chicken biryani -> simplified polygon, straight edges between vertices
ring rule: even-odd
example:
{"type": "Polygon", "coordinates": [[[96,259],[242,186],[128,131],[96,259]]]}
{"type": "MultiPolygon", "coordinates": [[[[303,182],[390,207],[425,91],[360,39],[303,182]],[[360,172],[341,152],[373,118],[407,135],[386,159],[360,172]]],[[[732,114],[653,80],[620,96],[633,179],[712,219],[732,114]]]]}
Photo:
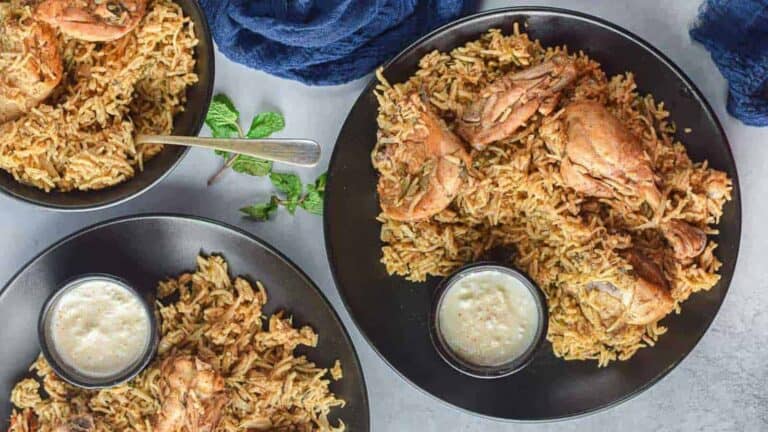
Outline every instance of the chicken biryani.
{"type": "Polygon", "coordinates": [[[448,274],[464,264],[486,258],[493,251],[506,250],[509,263],[525,271],[545,292],[549,310],[548,338],[556,355],[567,360],[596,360],[599,366],[630,358],[640,347],[653,346],[666,329],[658,322],[671,313],[681,313],[681,303],[696,292],[716,285],[720,263],[713,253],[717,245],[707,236],[715,234],[724,204],[731,198],[731,181],[725,173],[709,167],[707,161],[693,162],[675,136],[676,129],[662,103],[638,92],[631,72],[609,77],[597,62],[582,53],[570,53],[566,47],[544,47],[516,28],[509,36],[492,29],[478,39],[446,53],[434,51],[421,58],[417,71],[404,83],[390,84],[379,72],[375,94],[379,103],[377,143],[371,155],[378,177],[383,264],[389,273],[414,281],[448,274]]]}
{"type": "Polygon", "coordinates": [[[259,282],[253,285],[243,278],[230,279],[226,262],[219,256],[197,258],[197,270],[160,283],[157,290],[156,310],[160,320],[161,337],[156,358],[150,366],[129,382],[115,387],[99,390],[86,390],[71,386],[57,376],[41,355],[30,368],[36,376],[21,380],[13,388],[10,399],[14,407],[8,432],[57,432],[142,431],[169,432],[261,430],[280,431],[344,431],[344,423],[332,424],[327,417],[334,407],[342,407],[345,402],[334,395],[329,388],[331,380],[342,379],[342,369],[338,361],[329,369],[320,367],[294,351],[299,346],[316,347],[318,336],[310,326],[296,327],[284,311],[265,318],[263,308],[268,301],[266,288],[259,282]]]}
{"type": "Polygon", "coordinates": [[[194,50],[198,43],[192,21],[184,15],[179,5],[169,0],[14,0],[0,3],[0,168],[10,173],[17,181],[48,191],[95,190],[115,185],[133,177],[138,170],[163,148],[159,145],[138,145],[134,140],[137,134],[171,134],[174,116],[184,109],[187,87],[196,82],[194,50]]]}

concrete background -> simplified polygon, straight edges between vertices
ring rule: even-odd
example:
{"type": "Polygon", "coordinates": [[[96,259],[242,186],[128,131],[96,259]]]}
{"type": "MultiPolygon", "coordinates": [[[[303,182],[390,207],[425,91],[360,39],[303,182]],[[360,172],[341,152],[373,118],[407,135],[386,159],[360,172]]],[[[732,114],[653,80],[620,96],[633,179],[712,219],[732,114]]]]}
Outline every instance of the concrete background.
{"type": "MultiPolygon", "coordinates": [[[[517,5],[549,5],[577,10],[607,19],[641,36],[666,54],[689,75],[711,103],[724,126],[733,147],[741,180],[744,213],[742,246],[736,273],[727,300],[710,330],[689,357],[665,379],[641,395],[613,409],[581,419],[551,424],[511,424],[483,419],[454,410],[399,378],[368,346],[350,320],[331,279],[324,250],[321,219],[299,211],[294,218],[282,211],[272,222],[256,223],[241,219],[237,208],[267,195],[269,188],[267,180],[230,173],[210,189],[205,187],[206,180],[222,162],[209,151],[193,150],[175,172],[158,186],[133,201],[111,209],[81,214],[64,214],[41,210],[0,196],[0,283],[4,283],[28,260],[56,240],[83,227],[118,216],[150,212],[179,212],[204,216],[239,226],[270,242],[301,266],[325,292],[347,325],[362,361],[370,394],[372,427],[376,431],[703,431],[768,431],[768,268],[764,248],[768,241],[768,226],[764,223],[768,210],[768,130],[746,127],[725,113],[726,84],[703,48],[692,43],[687,33],[700,0],[602,0],[560,1],[480,1],[481,9],[517,5]]],[[[339,128],[366,80],[335,87],[311,88],[236,65],[216,54],[216,90],[231,95],[246,121],[256,112],[276,108],[285,114],[288,126],[281,136],[310,137],[322,143],[325,152],[320,167],[300,172],[306,182],[325,171],[339,128]]]]}

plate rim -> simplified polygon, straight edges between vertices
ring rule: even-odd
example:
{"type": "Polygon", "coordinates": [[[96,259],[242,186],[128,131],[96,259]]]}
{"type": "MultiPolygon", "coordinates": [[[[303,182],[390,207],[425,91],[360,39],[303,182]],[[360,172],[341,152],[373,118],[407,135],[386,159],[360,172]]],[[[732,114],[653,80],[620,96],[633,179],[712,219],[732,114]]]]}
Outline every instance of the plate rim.
{"type": "MultiPolygon", "coordinates": [[[[432,30],[404,48],[397,55],[380,66],[384,71],[397,61],[433,37],[469,22],[497,15],[501,16],[517,14],[552,15],[573,18],[603,27],[639,45],[667,67],[684,83],[707,116],[711,118],[720,136],[726,145],[726,150],[734,169],[732,201],[735,205],[737,239],[732,273],[726,278],[721,279],[724,284],[722,297],[715,309],[714,314],[702,333],[697,336],[692,349],[685,353],[677,360],[638,388],[615,400],[595,408],[580,411],[570,415],[546,417],[535,419],[517,419],[493,416],[476,412],[454,404],[426,390],[406,376],[387,359],[362,328],[357,318],[353,313],[346,295],[340,286],[335,257],[331,248],[329,232],[330,222],[327,216],[323,215],[323,231],[325,240],[326,256],[333,280],[343,304],[350,318],[368,345],[391,370],[413,388],[448,407],[473,416],[500,422],[525,424],[552,423],[582,418],[610,410],[642,394],[665,378],[685,360],[699,345],[702,339],[708,332],[717,317],[729,291],[733,277],[736,272],[741,245],[742,225],[742,206],[738,170],[730,142],[720,121],[715,112],[700,90],[684,71],[660,50],[639,36],[619,25],[602,18],[571,9],[545,6],[514,6],[496,8],[463,17],[432,30]]],[[[342,134],[349,125],[349,117],[352,111],[364,97],[374,89],[377,81],[373,75],[349,110],[335,142],[328,169],[328,185],[324,202],[328,202],[333,192],[332,184],[334,179],[333,170],[338,164],[339,151],[337,145],[342,134]]]]}
{"type": "Polygon", "coordinates": [[[260,237],[234,225],[206,217],[181,213],[164,212],[144,213],[116,217],[89,225],[63,237],[45,248],[30,259],[17,271],[16,271],[0,289],[0,302],[9,289],[26,270],[53,251],[58,248],[77,238],[106,227],[123,223],[147,220],[174,220],[188,221],[217,228],[223,228],[251,241],[273,254],[299,275],[301,279],[317,293],[326,305],[342,330],[342,335],[350,347],[361,377],[360,382],[363,392],[362,405],[365,411],[365,430],[371,431],[370,399],[363,366],[356,348],[344,323],[328,298],[313,280],[297,265],[283,253],[260,237]]]}

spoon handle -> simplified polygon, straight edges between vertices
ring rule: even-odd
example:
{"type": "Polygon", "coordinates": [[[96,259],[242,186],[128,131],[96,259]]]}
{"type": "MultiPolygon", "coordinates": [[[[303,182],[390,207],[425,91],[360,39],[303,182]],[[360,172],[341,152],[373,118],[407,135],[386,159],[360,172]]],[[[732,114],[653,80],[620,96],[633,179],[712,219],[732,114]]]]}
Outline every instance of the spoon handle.
{"type": "Polygon", "coordinates": [[[261,158],[272,161],[307,167],[315,166],[319,162],[321,153],[320,145],[315,141],[307,139],[250,139],[228,138],[208,138],[177,136],[145,135],[137,135],[136,144],[163,144],[205,148],[261,158]]]}

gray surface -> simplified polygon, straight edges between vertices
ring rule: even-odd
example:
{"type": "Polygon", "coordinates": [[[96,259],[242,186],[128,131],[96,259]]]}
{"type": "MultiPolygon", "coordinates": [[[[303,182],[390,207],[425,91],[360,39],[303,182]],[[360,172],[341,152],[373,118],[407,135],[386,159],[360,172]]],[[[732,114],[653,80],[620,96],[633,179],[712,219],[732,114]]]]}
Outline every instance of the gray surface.
{"type": "MultiPolygon", "coordinates": [[[[532,1],[525,4],[549,4],[582,11],[613,21],[651,42],[687,72],[714,107],[732,143],[740,175],[744,205],[743,236],[739,262],[729,295],[711,329],[684,363],[652,389],[614,409],[581,419],[554,424],[530,425],[510,424],[481,419],[452,409],[404,382],[374,353],[351,322],[334,287],[325,256],[320,218],[298,212],[294,218],[282,211],[274,221],[258,224],[240,219],[237,209],[253,200],[265,198],[268,188],[266,181],[230,173],[214,187],[205,188],[205,180],[221,163],[210,151],[193,150],[172,175],[153,190],[127,204],[112,209],[84,214],[60,214],[41,210],[0,197],[0,238],[4,239],[0,254],[0,282],[9,279],[24,263],[55,240],[85,226],[117,216],[149,212],[178,212],[200,215],[243,227],[275,245],[306,270],[332,301],[350,331],[364,366],[372,407],[372,423],[374,431],[491,431],[514,430],[547,431],[645,431],[656,430],[749,431],[768,430],[768,269],[764,249],[768,241],[768,199],[768,129],[747,128],[725,113],[725,84],[703,48],[691,44],[687,32],[699,0],[575,1],[532,1]]],[[[279,79],[231,63],[219,56],[217,60],[217,90],[231,95],[247,120],[256,111],[279,108],[287,117],[287,127],[282,136],[311,137],[322,143],[325,153],[320,168],[300,172],[306,182],[325,170],[335,138],[347,113],[362,87],[363,81],[332,88],[312,88],[279,79]]],[[[522,4],[517,2],[485,1],[483,8],[522,4]]],[[[30,319],[26,317],[3,317],[3,319],[30,319]]]]}

